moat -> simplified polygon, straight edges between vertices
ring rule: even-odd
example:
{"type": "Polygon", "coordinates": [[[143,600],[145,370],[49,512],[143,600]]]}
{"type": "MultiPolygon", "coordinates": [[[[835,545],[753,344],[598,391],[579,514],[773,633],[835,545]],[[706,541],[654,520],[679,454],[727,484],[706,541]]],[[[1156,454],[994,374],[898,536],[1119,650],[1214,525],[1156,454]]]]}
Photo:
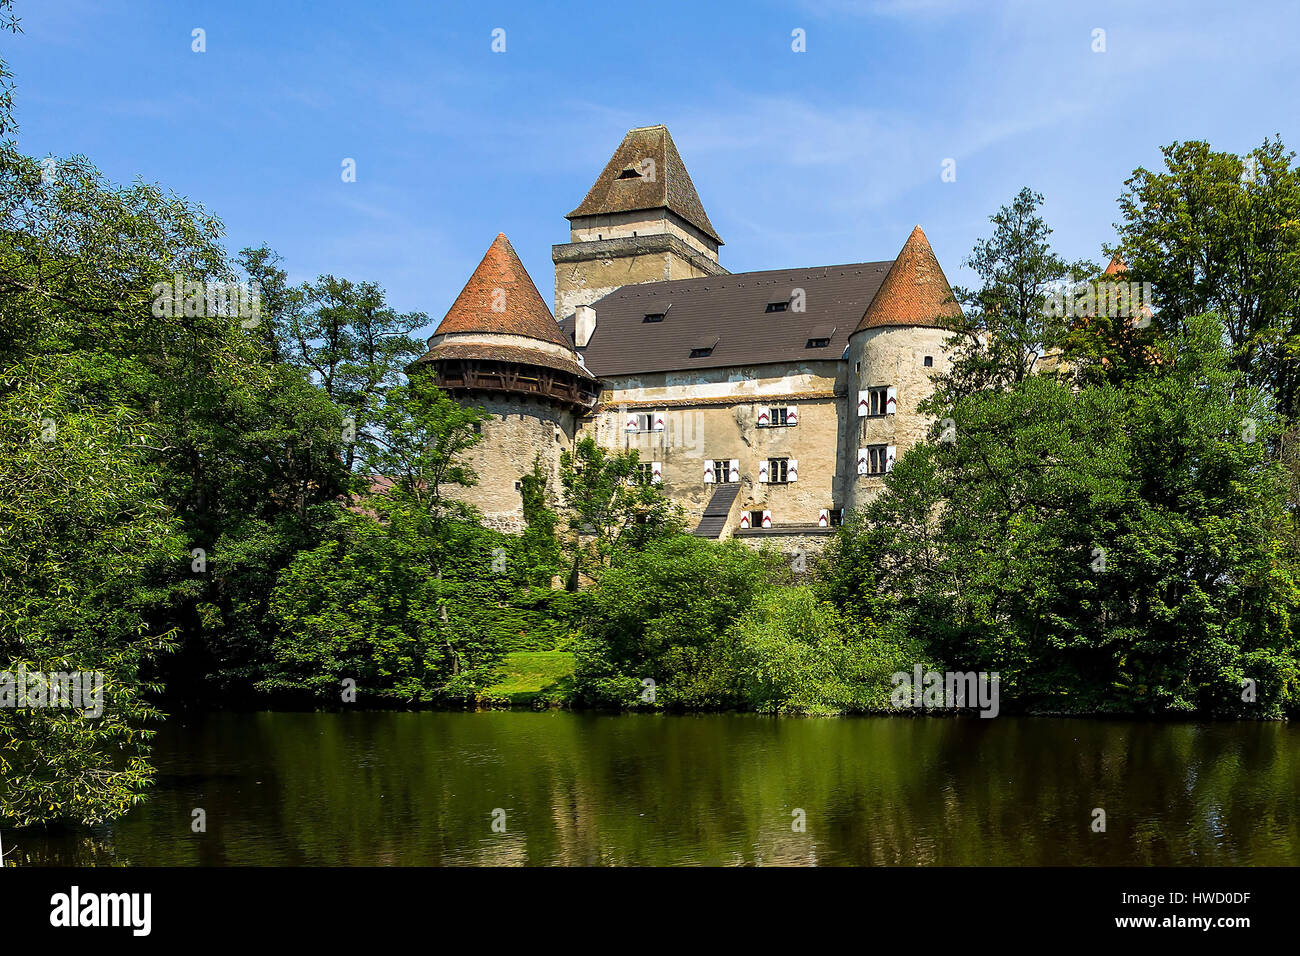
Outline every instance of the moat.
{"type": "Polygon", "coordinates": [[[156,737],[158,781],[146,803],[111,825],[59,834],[3,832],[9,864],[119,865],[747,865],[1294,865],[1300,861],[1300,727],[1293,723],[1149,723],[1060,719],[777,719],[749,715],[608,716],[554,712],[229,713],[172,717],[156,737]],[[207,832],[193,832],[194,810],[204,810],[207,832]],[[1105,811],[1105,832],[1094,831],[1097,808],[1105,811]]]}

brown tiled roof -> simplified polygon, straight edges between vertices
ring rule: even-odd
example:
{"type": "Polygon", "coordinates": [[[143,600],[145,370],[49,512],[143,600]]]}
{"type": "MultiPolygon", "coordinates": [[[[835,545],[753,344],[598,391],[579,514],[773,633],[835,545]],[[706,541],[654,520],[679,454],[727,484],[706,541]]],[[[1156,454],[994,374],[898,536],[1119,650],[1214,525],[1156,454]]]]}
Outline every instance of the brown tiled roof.
{"type": "MultiPolygon", "coordinates": [[[[840,360],[848,343],[848,337],[875,295],[892,263],[887,261],[742,273],[625,286],[592,304],[597,316],[595,332],[582,354],[587,367],[598,376],[743,366],[785,362],[840,360]],[[693,358],[689,354],[701,339],[718,339],[709,356],[693,358]],[[797,288],[803,290],[803,311],[794,311],[792,299],[797,288]],[[790,303],[787,311],[767,312],[768,303],[790,303]],[[809,339],[829,338],[827,346],[807,348],[809,339]],[[644,322],[646,314],[664,313],[661,322],[644,322]]],[[[573,319],[561,323],[570,331],[573,319]]]]}
{"type": "Polygon", "coordinates": [[[420,359],[420,363],[458,359],[471,359],[508,362],[545,367],[562,371],[593,381],[595,377],[576,361],[534,348],[529,348],[524,342],[517,346],[511,345],[450,342],[444,341],[435,346],[420,359]]]}
{"type": "Polygon", "coordinates": [[[890,269],[874,298],[856,325],[855,331],[888,326],[916,326],[942,328],[947,326],[950,320],[960,315],[960,309],[952,299],[952,291],[922,229],[918,224],[914,229],[890,269]]]}
{"type": "Polygon", "coordinates": [[[1117,251],[1112,257],[1103,274],[1106,275],[1115,275],[1125,273],[1128,271],[1127,267],[1119,253],[1117,251]]]}
{"type": "Polygon", "coordinates": [[[666,127],[659,125],[630,130],[626,135],[580,205],[565,217],[569,219],[592,215],[667,208],[722,245],[721,239],[709,220],[690,177],[666,127]],[[653,177],[640,174],[653,169],[653,177]],[[643,162],[647,159],[653,161],[653,168],[643,162]]]}
{"type": "Polygon", "coordinates": [[[573,344],[566,338],[504,233],[499,233],[435,331],[438,335],[459,332],[477,332],[515,334],[569,347],[573,344]],[[493,304],[504,304],[504,311],[493,311],[493,304]]]}

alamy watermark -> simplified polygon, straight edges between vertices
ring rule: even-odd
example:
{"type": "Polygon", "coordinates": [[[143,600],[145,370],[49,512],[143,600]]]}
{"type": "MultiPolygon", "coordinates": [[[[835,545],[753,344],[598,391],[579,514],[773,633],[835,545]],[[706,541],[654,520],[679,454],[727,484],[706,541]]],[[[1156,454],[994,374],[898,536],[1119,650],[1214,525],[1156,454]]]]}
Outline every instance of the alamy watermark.
{"type": "Polygon", "coordinates": [[[95,671],[53,672],[49,673],[28,671],[23,664],[15,671],[0,671],[0,708],[23,709],[73,708],[82,710],[85,716],[96,719],[103,715],[104,705],[102,672],[95,671]]]}
{"type": "Polygon", "coordinates": [[[995,718],[999,712],[999,688],[1000,678],[998,672],[923,672],[921,664],[916,664],[912,673],[900,671],[893,674],[891,679],[894,689],[891,693],[891,702],[895,708],[915,708],[938,709],[970,708],[980,710],[980,718],[995,718]]]}
{"type": "Polygon", "coordinates": [[[1153,284],[1149,282],[1102,281],[1098,282],[1083,282],[1060,288],[1046,295],[1043,306],[1043,314],[1052,317],[1083,317],[1136,318],[1140,327],[1149,326],[1153,311],[1153,284]]]}
{"type": "Polygon", "coordinates": [[[240,317],[242,328],[251,329],[260,325],[261,302],[261,285],[255,279],[247,282],[186,280],[181,274],[175,274],[171,283],[159,282],[153,285],[151,291],[153,295],[152,313],[156,318],[189,317],[240,317]]]}

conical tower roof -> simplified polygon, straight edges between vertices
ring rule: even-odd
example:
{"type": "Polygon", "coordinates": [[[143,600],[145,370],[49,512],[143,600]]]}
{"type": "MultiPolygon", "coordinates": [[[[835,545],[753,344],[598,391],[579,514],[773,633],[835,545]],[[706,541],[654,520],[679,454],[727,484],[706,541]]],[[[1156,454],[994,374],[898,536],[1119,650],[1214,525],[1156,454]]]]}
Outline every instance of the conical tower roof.
{"type": "Polygon", "coordinates": [[[952,291],[921,227],[916,225],[854,331],[891,326],[947,327],[951,320],[960,316],[960,308],[952,298],[952,291]]]}
{"type": "Polygon", "coordinates": [[[470,332],[510,334],[528,337],[572,349],[571,344],[557,323],[505,234],[499,233],[435,331],[435,335],[470,332]]]}
{"type": "Polygon", "coordinates": [[[632,129],[626,135],[580,205],[566,216],[570,220],[586,216],[664,208],[674,213],[720,244],[721,240],[707,216],[688,172],[666,127],[657,125],[632,129]]]}

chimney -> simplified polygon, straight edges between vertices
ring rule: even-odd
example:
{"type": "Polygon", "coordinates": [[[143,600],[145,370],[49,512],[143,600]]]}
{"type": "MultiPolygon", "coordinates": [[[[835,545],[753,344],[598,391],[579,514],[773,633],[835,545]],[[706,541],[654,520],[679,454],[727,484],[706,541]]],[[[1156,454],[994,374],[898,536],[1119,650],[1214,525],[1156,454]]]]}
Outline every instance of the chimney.
{"type": "Polygon", "coordinates": [[[585,348],[593,335],[596,327],[597,317],[594,309],[586,305],[578,305],[575,311],[575,344],[577,348],[585,348]]]}

